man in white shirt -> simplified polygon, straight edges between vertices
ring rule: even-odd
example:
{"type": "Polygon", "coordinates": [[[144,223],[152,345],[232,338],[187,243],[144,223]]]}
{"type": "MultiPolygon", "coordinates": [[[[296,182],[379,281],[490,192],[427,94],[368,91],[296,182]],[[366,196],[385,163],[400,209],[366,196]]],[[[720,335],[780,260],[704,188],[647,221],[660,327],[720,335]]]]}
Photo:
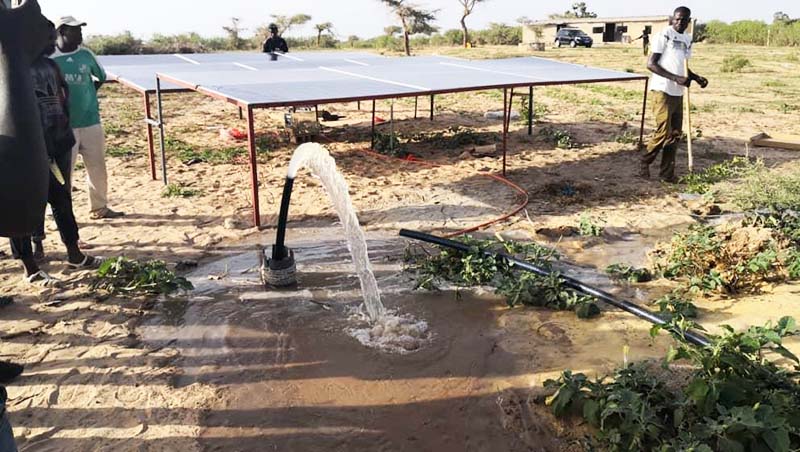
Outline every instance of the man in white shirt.
{"type": "Polygon", "coordinates": [[[653,163],[660,152],[662,153],[659,177],[664,181],[672,183],[676,182],[675,171],[675,157],[678,144],[682,136],[683,108],[683,91],[694,81],[704,88],[708,85],[708,80],[690,71],[687,72],[685,63],[691,56],[692,36],[685,33],[691,21],[691,10],[683,6],[676,9],[671,20],[671,26],[666,28],[656,36],[647,68],[653,73],[650,84],[653,95],[653,103],[657,127],[647,147],[647,152],[642,156],[640,176],[649,178],[649,166],[653,163]]]}

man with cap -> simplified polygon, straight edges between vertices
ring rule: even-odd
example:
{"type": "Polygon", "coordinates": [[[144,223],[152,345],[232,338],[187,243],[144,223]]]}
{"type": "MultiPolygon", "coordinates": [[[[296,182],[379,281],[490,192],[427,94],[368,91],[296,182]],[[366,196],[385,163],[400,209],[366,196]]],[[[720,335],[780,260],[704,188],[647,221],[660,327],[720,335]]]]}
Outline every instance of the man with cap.
{"type": "Polygon", "coordinates": [[[106,80],[106,74],[91,51],[81,46],[83,42],[82,27],[87,24],[71,16],[60,17],[56,23],[57,35],[57,50],[52,58],[58,64],[69,87],[69,108],[70,124],[74,131],[76,143],[72,151],[72,163],[74,168],[78,153],[82,156],[87,173],[91,219],[113,218],[125,215],[108,207],[108,193],[107,172],[105,158],[105,142],[104,131],[100,121],[99,104],[97,97],[97,90],[106,80]]]}
{"type": "Polygon", "coordinates": [[[285,53],[289,51],[288,46],[286,42],[278,33],[278,28],[276,24],[273,23],[269,25],[270,36],[263,42],[262,48],[263,53],[273,53],[277,51],[283,52],[285,53]]]}

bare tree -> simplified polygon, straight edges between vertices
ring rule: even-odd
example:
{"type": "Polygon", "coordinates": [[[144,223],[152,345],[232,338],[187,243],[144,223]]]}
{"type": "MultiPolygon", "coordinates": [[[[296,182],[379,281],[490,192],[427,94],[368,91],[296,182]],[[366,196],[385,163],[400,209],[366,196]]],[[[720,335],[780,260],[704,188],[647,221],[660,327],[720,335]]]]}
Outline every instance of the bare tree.
{"type": "Polygon", "coordinates": [[[317,47],[321,47],[321,42],[322,34],[326,32],[331,32],[333,29],[333,24],[330,22],[325,22],[320,24],[315,24],[314,27],[317,32],[317,47]]]}
{"type": "Polygon", "coordinates": [[[241,37],[241,32],[245,31],[246,29],[239,26],[240,22],[240,18],[232,17],[230,26],[223,26],[224,31],[228,34],[229,44],[230,47],[235,50],[241,50],[244,45],[244,41],[241,37]]]}
{"type": "Polygon", "coordinates": [[[292,16],[280,15],[276,15],[274,14],[270,16],[273,18],[273,22],[278,26],[279,32],[281,36],[289,31],[293,27],[299,25],[303,25],[312,19],[311,15],[304,14],[297,14],[292,16]]]}
{"type": "Polygon", "coordinates": [[[466,19],[472,12],[477,3],[482,3],[487,0],[458,0],[459,4],[463,6],[462,15],[460,22],[462,27],[463,33],[463,45],[466,49],[469,43],[469,36],[468,29],[466,25],[466,19]]]}
{"type": "Polygon", "coordinates": [[[410,56],[410,35],[419,33],[426,34],[430,34],[436,32],[437,28],[430,23],[436,18],[435,13],[438,11],[427,11],[406,2],[406,0],[378,0],[391,8],[400,21],[403,29],[404,49],[407,56],[410,56]]]}

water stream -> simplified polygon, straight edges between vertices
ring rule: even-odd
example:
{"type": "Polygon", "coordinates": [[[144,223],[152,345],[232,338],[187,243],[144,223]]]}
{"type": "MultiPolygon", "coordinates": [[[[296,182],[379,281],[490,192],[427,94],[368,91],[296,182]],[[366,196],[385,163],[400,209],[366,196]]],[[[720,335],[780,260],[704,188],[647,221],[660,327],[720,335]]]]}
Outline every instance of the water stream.
{"type": "Polygon", "coordinates": [[[344,229],[348,248],[352,256],[364,297],[364,305],[367,315],[371,321],[376,322],[385,315],[386,311],[381,301],[379,289],[370,265],[366,241],[351,201],[347,184],[345,180],[337,170],[335,161],[324,147],[315,143],[307,143],[298,147],[294,153],[289,166],[288,177],[294,179],[301,168],[306,167],[310,169],[312,173],[320,179],[344,229]]]}

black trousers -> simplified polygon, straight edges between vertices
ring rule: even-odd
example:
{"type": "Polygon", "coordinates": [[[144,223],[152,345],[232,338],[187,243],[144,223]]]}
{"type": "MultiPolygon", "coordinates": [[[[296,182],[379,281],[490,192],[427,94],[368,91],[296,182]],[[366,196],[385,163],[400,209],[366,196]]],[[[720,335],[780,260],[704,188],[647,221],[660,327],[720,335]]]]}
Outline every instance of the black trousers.
{"type": "MultiPolygon", "coordinates": [[[[71,153],[67,152],[55,158],[55,162],[60,169],[66,183],[62,185],[50,171],[48,200],[63,243],[69,245],[77,243],[79,239],[78,227],[73,212],[70,181],[71,163],[71,153]]],[[[20,259],[32,257],[33,251],[31,239],[42,240],[44,236],[44,211],[40,224],[32,236],[28,236],[9,239],[14,259],[20,259]]]]}

